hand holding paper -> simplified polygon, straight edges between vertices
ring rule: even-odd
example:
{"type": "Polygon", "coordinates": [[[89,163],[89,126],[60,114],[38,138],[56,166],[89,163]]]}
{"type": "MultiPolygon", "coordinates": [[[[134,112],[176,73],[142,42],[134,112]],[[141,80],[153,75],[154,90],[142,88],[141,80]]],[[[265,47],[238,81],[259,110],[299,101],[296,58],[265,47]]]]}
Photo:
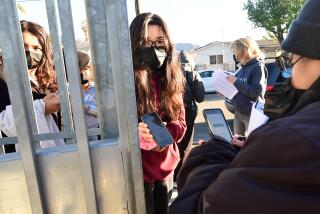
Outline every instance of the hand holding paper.
{"type": "Polygon", "coordinates": [[[227,78],[229,76],[222,71],[215,71],[213,74],[213,84],[215,89],[221,94],[231,100],[238,92],[238,91],[234,85],[230,82],[229,82],[227,78]]]}
{"type": "Polygon", "coordinates": [[[236,82],[237,78],[237,77],[229,75],[228,77],[227,75],[227,80],[232,84],[234,84],[236,82]]]}

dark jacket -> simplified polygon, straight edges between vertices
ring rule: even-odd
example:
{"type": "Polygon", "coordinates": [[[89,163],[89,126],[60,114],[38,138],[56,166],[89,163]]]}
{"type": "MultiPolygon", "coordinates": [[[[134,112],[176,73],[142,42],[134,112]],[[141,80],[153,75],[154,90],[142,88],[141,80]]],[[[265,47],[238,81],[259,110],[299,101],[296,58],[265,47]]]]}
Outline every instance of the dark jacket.
{"type": "Polygon", "coordinates": [[[250,134],[243,149],[238,154],[231,145],[218,139],[214,139],[215,142],[207,143],[191,152],[178,177],[179,196],[170,208],[170,213],[181,213],[186,214],[190,213],[223,214],[235,213],[240,214],[281,214],[285,213],[296,214],[304,213],[313,214],[319,213],[320,209],[320,112],[319,80],[316,90],[306,92],[287,115],[264,125],[250,134]]]}
{"type": "Polygon", "coordinates": [[[203,83],[200,77],[200,80],[199,78],[199,74],[195,71],[184,71],[184,75],[186,79],[185,91],[183,97],[184,104],[185,108],[185,117],[187,125],[195,124],[194,123],[194,121],[197,115],[198,109],[196,102],[201,103],[204,99],[205,95],[205,91],[203,83]]]}
{"type": "Polygon", "coordinates": [[[238,91],[239,91],[233,99],[235,105],[236,111],[249,115],[251,112],[252,103],[256,101],[259,97],[263,99],[266,87],[266,83],[265,68],[263,62],[255,58],[253,58],[242,67],[236,74],[237,80],[234,84],[238,91]]]}
{"type": "Polygon", "coordinates": [[[0,102],[0,112],[6,109],[6,106],[11,104],[9,96],[8,89],[6,82],[2,79],[0,77],[0,99],[1,97],[0,102]]]}

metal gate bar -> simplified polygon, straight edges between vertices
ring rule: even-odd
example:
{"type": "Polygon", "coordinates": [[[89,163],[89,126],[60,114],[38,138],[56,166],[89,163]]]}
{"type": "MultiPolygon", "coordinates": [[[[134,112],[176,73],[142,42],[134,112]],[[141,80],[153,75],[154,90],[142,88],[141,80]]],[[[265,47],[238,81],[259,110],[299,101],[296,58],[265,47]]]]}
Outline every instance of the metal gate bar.
{"type": "MultiPolygon", "coordinates": [[[[76,50],[70,0],[47,0],[46,5],[55,61],[65,127],[64,133],[55,133],[39,134],[32,131],[32,118],[28,117],[29,109],[27,102],[33,103],[24,92],[26,87],[30,87],[28,81],[22,82],[22,78],[27,76],[26,64],[16,6],[13,0],[4,0],[6,4],[0,4],[0,44],[4,53],[5,69],[10,72],[8,83],[11,98],[15,98],[12,103],[18,137],[2,138],[0,144],[19,140],[22,161],[17,154],[0,155],[0,175],[12,185],[11,177],[17,180],[23,188],[14,188],[11,195],[17,194],[23,200],[14,204],[8,199],[0,196],[0,203],[6,203],[12,208],[23,207],[29,209],[28,199],[33,213],[94,213],[102,212],[123,214],[132,213],[144,214],[145,210],[143,182],[137,126],[137,121],[134,84],[126,4],[126,0],[85,0],[89,26],[91,58],[96,74],[95,82],[100,128],[87,130],[83,110],[78,61],[76,50]],[[78,144],[45,149],[36,152],[31,142],[62,138],[70,141],[74,141],[78,144]],[[91,135],[102,135],[102,140],[96,141],[89,144],[87,131],[91,135]],[[64,64],[59,33],[59,21],[61,26],[62,38],[65,54],[66,70],[64,64]],[[65,69],[68,74],[69,89],[66,86],[65,69]],[[9,166],[13,167],[12,171],[8,173],[9,166]],[[69,91],[72,97],[69,101],[69,91]],[[22,172],[21,164],[25,168],[22,172]],[[14,84],[18,80],[20,84],[14,84]],[[63,175],[68,175],[66,179],[63,175]]],[[[0,206],[0,213],[10,212],[0,206]]]]}
{"type": "MultiPolygon", "coordinates": [[[[50,34],[52,41],[52,46],[54,57],[55,68],[59,90],[59,94],[61,103],[61,110],[63,121],[63,132],[68,133],[74,133],[73,123],[70,112],[71,109],[68,97],[68,92],[66,84],[65,68],[63,54],[61,48],[61,43],[59,34],[57,20],[58,22],[56,11],[56,5],[55,0],[45,0],[46,5],[47,17],[51,17],[48,19],[50,34]]],[[[66,139],[66,143],[69,144],[75,142],[71,139],[66,139]]]]}
{"type": "Polygon", "coordinates": [[[105,6],[106,2],[103,0],[98,1],[94,0],[89,1],[85,0],[89,31],[90,45],[92,63],[95,69],[95,76],[98,76],[99,78],[95,80],[95,86],[98,93],[96,94],[97,98],[100,102],[101,110],[99,114],[100,124],[102,131],[102,137],[103,139],[107,137],[113,138],[119,136],[118,123],[116,116],[116,102],[114,94],[114,86],[110,61],[111,58],[109,50],[109,44],[106,26],[107,25],[106,18],[105,6]],[[107,121],[114,121],[111,123],[107,124],[107,121]]]}
{"type": "Polygon", "coordinates": [[[0,41],[3,52],[4,65],[8,84],[10,89],[9,92],[11,99],[14,116],[19,143],[19,152],[22,160],[29,196],[32,212],[36,214],[41,213],[46,213],[46,209],[40,183],[39,176],[38,167],[35,156],[35,149],[31,142],[33,142],[32,135],[32,123],[29,116],[28,108],[26,104],[28,102],[24,93],[23,82],[23,71],[27,72],[26,61],[24,54],[24,46],[22,42],[21,30],[15,2],[11,0],[4,0],[4,3],[0,3],[0,33],[1,37],[0,41]]]}
{"type": "MultiPolygon", "coordinates": [[[[123,127],[120,132],[113,126],[106,124],[106,134],[111,133],[114,135],[119,135],[119,141],[122,153],[124,164],[124,169],[129,198],[129,213],[146,213],[145,207],[144,196],[143,178],[141,164],[139,144],[137,130],[137,120],[133,73],[132,60],[127,13],[126,0],[114,0],[92,1],[86,0],[87,15],[89,22],[89,30],[92,41],[91,46],[92,54],[96,64],[96,73],[100,75],[97,83],[99,87],[104,86],[107,81],[113,86],[112,90],[115,90],[117,108],[118,122],[117,127],[123,127]],[[106,78],[101,80],[100,76],[107,70],[108,72],[106,78]],[[104,44],[102,39],[106,40],[104,44]],[[112,77],[109,76],[112,72],[112,77]]],[[[108,122],[108,114],[111,110],[102,105],[103,109],[103,113],[108,112],[102,116],[108,122]]],[[[101,94],[102,98],[108,95],[101,94]]]]}
{"type": "Polygon", "coordinates": [[[84,115],[81,86],[80,85],[80,79],[77,53],[76,49],[74,31],[70,1],[71,0],[58,0],[58,8],[61,26],[62,34],[62,39],[64,48],[66,63],[67,72],[69,79],[69,88],[72,95],[71,103],[72,105],[72,110],[78,113],[73,115],[75,124],[76,136],[78,149],[78,153],[79,161],[81,165],[83,185],[84,185],[87,209],[87,212],[91,214],[97,213],[97,205],[93,174],[90,154],[88,140],[86,123],[84,115]]]}

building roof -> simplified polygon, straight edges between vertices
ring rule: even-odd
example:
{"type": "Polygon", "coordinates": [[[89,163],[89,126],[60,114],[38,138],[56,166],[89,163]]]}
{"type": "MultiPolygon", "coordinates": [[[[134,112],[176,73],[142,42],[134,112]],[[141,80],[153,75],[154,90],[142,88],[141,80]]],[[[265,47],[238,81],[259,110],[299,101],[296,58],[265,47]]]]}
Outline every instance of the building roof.
{"type": "Polygon", "coordinates": [[[230,46],[232,42],[226,42],[214,41],[216,42],[212,42],[208,44],[203,46],[196,49],[194,50],[197,51],[208,48],[209,47],[217,44],[221,44],[225,45],[230,46]]]}
{"type": "MultiPolygon", "coordinates": [[[[265,49],[281,49],[281,47],[278,41],[276,40],[256,40],[260,48],[265,49]]],[[[196,49],[195,50],[195,51],[199,51],[215,45],[218,44],[222,44],[228,46],[230,46],[232,42],[223,42],[215,41],[203,46],[196,49]]]]}
{"type": "Polygon", "coordinates": [[[265,48],[272,47],[279,47],[280,49],[280,43],[276,40],[256,40],[256,41],[260,48],[267,47],[265,48]]]}

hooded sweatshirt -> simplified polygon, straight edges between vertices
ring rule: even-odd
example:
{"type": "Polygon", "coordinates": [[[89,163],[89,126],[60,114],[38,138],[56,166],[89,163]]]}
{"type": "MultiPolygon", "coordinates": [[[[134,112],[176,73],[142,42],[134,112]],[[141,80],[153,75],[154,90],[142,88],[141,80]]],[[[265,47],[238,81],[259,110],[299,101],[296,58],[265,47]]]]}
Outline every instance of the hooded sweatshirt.
{"type": "Polygon", "coordinates": [[[239,91],[234,98],[235,106],[237,111],[249,115],[251,111],[252,103],[257,101],[260,95],[260,99],[263,100],[264,95],[266,87],[266,82],[265,69],[262,61],[255,58],[252,58],[238,71],[236,75],[237,79],[234,84],[238,91],[239,91]]]}

